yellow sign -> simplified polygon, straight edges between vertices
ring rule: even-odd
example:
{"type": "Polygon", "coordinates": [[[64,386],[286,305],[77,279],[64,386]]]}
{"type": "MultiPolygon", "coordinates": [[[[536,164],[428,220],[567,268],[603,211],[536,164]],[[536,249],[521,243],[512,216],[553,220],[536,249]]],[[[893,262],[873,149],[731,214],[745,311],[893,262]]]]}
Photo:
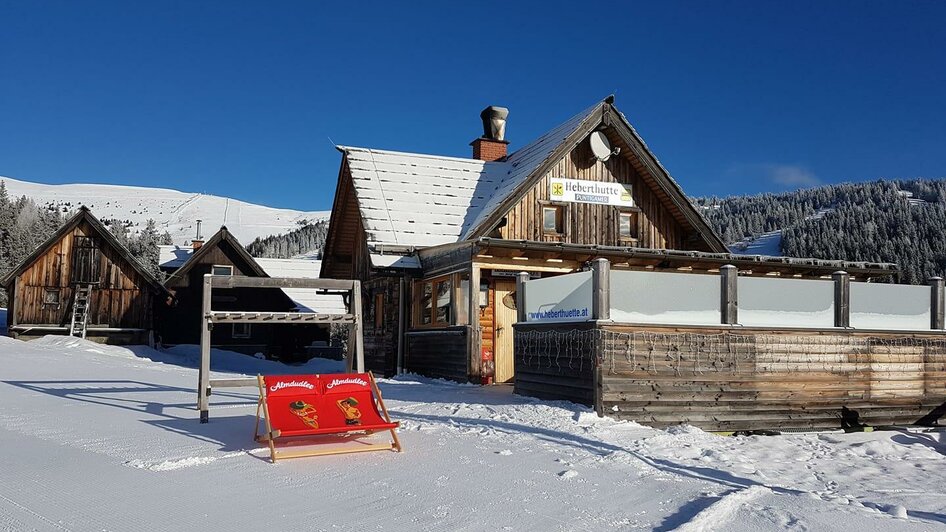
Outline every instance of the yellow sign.
{"type": "Polygon", "coordinates": [[[552,182],[552,189],[551,194],[554,196],[562,196],[564,193],[564,185],[560,182],[552,182]]]}

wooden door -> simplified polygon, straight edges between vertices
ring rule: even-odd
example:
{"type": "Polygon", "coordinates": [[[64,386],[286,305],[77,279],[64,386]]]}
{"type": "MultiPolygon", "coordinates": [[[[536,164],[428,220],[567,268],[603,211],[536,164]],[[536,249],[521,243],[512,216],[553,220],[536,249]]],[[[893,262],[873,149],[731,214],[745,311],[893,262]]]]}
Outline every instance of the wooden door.
{"type": "Polygon", "coordinates": [[[98,283],[99,263],[100,260],[98,248],[94,239],[90,237],[76,236],[74,240],[74,250],[72,270],[72,283],[85,284],[94,283],[98,283]]]}
{"type": "Polygon", "coordinates": [[[510,382],[514,379],[514,342],[513,325],[517,319],[517,311],[509,304],[515,297],[515,281],[496,281],[495,286],[494,311],[494,331],[495,383],[510,382]]]}

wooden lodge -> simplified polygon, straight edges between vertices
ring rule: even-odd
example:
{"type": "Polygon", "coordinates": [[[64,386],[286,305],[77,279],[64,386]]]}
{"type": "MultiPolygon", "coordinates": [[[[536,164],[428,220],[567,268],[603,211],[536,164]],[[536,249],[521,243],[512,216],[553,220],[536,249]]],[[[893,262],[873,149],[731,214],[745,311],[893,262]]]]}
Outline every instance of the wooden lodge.
{"type": "MultiPolygon", "coordinates": [[[[223,227],[206,242],[195,240],[192,248],[187,250],[175,249],[174,260],[162,261],[161,267],[168,275],[164,285],[174,297],[174,305],[160,309],[158,338],[162,345],[200,344],[203,279],[204,274],[249,277],[270,277],[257,260],[253,258],[226,227],[223,227]]],[[[290,361],[304,358],[308,346],[316,341],[327,342],[330,336],[326,325],[294,325],[290,328],[274,324],[256,323],[229,323],[216,325],[211,332],[211,347],[250,354],[261,353],[268,357],[290,361]]],[[[301,306],[281,288],[252,289],[248,288],[230,288],[214,291],[211,308],[216,311],[297,312],[301,306]]]]}
{"type": "Polygon", "coordinates": [[[159,281],[149,273],[86,207],[82,208],[28,257],[0,280],[7,291],[10,309],[7,316],[7,329],[13,338],[30,339],[49,334],[72,335],[106,343],[125,344],[147,344],[151,342],[155,325],[153,309],[168,305],[169,294],[159,281]]]}
{"type": "Polygon", "coordinates": [[[339,146],[342,158],[322,269],[322,277],[362,280],[365,315],[365,358],[369,369],[387,375],[404,371],[467,382],[516,382],[514,326],[517,322],[515,273],[528,272],[533,278],[547,278],[586,269],[594,258],[607,258],[614,269],[703,273],[718,273],[722,265],[736,265],[741,275],[819,278],[844,269],[855,281],[892,274],[896,265],[732,255],[609,97],[585,110],[535,140],[508,154],[505,136],[506,109],[491,107],[483,111],[483,136],[472,141],[472,159],[339,146]]]}

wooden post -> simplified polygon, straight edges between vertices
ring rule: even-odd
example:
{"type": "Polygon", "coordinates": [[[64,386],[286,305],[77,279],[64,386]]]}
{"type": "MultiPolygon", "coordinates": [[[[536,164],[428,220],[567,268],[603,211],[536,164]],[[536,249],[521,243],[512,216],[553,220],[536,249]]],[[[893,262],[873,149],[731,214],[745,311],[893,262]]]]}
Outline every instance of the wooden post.
{"type": "Polygon", "coordinates": [[[721,292],[720,308],[721,316],[721,324],[738,324],[738,298],[737,294],[738,280],[738,269],[733,265],[728,265],[720,266],[721,292]]]}
{"type": "Polygon", "coordinates": [[[610,320],[610,262],[604,258],[599,258],[592,261],[592,320],[610,320]]]}
{"type": "Polygon", "coordinates": [[[596,363],[593,372],[593,383],[594,405],[595,410],[598,417],[603,417],[603,395],[602,372],[600,364],[596,363]]]}
{"type": "MultiPolygon", "coordinates": [[[[354,342],[354,355],[358,373],[365,373],[363,325],[361,284],[360,281],[354,280],[352,288],[352,313],[354,317],[353,331],[355,337],[354,342]]],[[[349,352],[349,358],[353,355],[349,352]]]]}
{"type": "Polygon", "coordinates": [[[404,373],[404,337],[406,330],[405,325],[410,318],[410,305],[405,309],[405,302],[411,301],[407,296],[406,291],[409,285],[407,281],[406,275],[402,275],[399,279],[398,319],[397,340],[397,348],[395,374],[398,375],[404,373]]]}
{"type": "Polygon", "coordinates": [[[944,301],[944,279],[941,277],[932,277],[929,281],[931,288],[931,329],[940,330],[946,328],[946,323],[944,323],[944,301]]]}
{"type": "Polygon", "coordinates": [[[210,371],[211,334],[212,326],[210,319],[210,315],[212,308],[212,275],[206,273],[203,277],[202,304],[202,311],[200,324],[201,330],[201,344],[200,348],[201,356],[199,368],[198,401],[198,406],[200,414],[200,423],[209,423],[210,371]]]}
{"type": "Polygon", "coordinates": [[[530,280],[530,274],[526,272],[521,272],[516,275],[516,299],[517,321],[523,323],[527,321],[526,306],[525,298],[526,294],[526,287],[525,283],[530,280]]]}
{"type": "Polygon", "coordinates": [[[849,274],[843,271],[838,271],[831,274],[834,281],[834,304],[835,308],[834,325],[836,327],[850,328],[850,279],[849,274]]]}

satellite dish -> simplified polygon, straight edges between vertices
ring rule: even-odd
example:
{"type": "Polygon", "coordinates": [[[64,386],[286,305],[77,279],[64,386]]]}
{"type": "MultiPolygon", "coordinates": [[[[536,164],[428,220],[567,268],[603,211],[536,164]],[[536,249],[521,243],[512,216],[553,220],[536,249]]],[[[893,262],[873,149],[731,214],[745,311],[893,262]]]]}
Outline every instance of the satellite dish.
{"type": "Polygon", "coordinates": [[[589,138],[590,146],[595,158],[600,161],[606,161],[612,154],[612,148],[605,134],[600,131],[593,131],[589,138]]]}

